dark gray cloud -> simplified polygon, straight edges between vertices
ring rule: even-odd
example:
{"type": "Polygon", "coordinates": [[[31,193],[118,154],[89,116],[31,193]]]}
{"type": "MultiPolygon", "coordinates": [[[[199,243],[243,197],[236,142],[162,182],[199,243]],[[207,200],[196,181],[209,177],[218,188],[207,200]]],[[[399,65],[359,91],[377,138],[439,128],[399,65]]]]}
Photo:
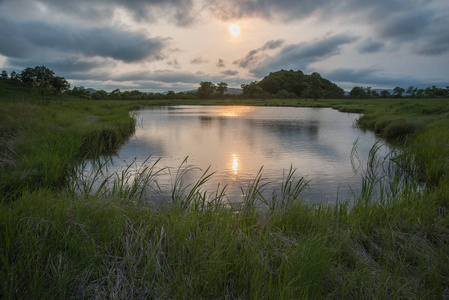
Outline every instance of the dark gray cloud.
{"type": "Polygon", "coordinates": [[[218,61],[216,65],[216,66],[222,68],[220,67],[224,67],[226,66],[223,59],[219,58],[218,57],[218,61]]]}
{"type": "MultiPolygon", "coordinates": [[[[123,75],[115,76],[109,76],[108,79],[114,81],[123,82],[127,81],[132,82],[144,82],[149,81],[158,82],[166,84],[178,83],[191,84],[198,84],[202,81],[206,81],[219,82],[223,80],[222,76],[217,76],[209,74],[202,72],[197,72],[195,73],[179,71],[163,70],[157,70],[155,71],[145,71],[132,73],[128,73],[123,75]]],[[[241,80],[248,80],[248,78],[233,78],[232,83],[237,82],[243,82],[241,80]]]]}
{"type": "Polygon", "coordinates": [[[166,40],[159,38],[148,38],[144,34],[137,32],[128,32],[113,28],[85,28],[62,25],[58,26],[41,22],[19,22],[3,19],[0,22],[0,38],[3,42],[0,45],[0,53],[8,57],[19,58],[32,57],[39,54],[42,50],[46,52],[51,51],[56,52],[78,54],[90,57],[107,57],[126,62],[135,62],[143,60],[151,60],[161,58],[161,52],[165,46],[166,40]]]}
{"type": "Polygon", "coordinates": [[[360,69],[340,68],[321,74],[326,78],[334,82],[341,83],[349,83],[351,87],[358,85],[365,85],[381,88],[387,87],[391,88],[395,86],[407,87],[410,86],[416,86],[422,88],[437,84],[444,86],[449,84],[449,81],[442,81],[438,79],[428,78],[424,80],[418,77],[408,76],[393,74],[389,74],[375,68],[364,68],[360,69]]]}
{"type": "Polygon", "coordinates": [[[428,56],[436,56],[445,54],[448,55],[449,53],[449,30],[443,30],[437,33],[428,35],[426,41],[417,45],[414,49],[415,49],[415,53],[428,56]]]}
{"type": "Polygon", "coordinates": [[[113,76],[109,76],[109,80],[120,81],[118,82],[130,81],[134,82],[145,81],[153,81],[167,83],[177,83],[181,82],[186,83],[198,83],[204,79],[208,74],[200,75],[189,72],[177,72],[169,70],[157,70],[155,71],[147,71],[128,73],[123,75],[113,76]]]}
{"type": "Polygon", "coordinates": [[[361,43],[358,48],[359,53],[366,54],[379,52],[385,48],[385,44],[383,42],[375,41],[370,38],[368,38],[361,42],[361,43]]]}
{"type": "Polygon", "coordinates": [[[433,18],[431,24],[425,29],[424,37],[416,41],[412,39],[410,40],[410,44],[413,45],[414,52],[418,54],[429,56],[448,55],[449,53],[449,10],[444,16],[440,16],[433,18]]]}
{"type": "Polygon", "coordinates": [[[27,67],[32,67],[40,65],[43,65],[55,71],[58,75],[67,74],[70,76],[71,73],[84,72],[89,72],[101,68],[109,67],[113,67],[117,64],[115,62],[110,60],[98,59],[87,61],[81,58],[77,57],[71,57],[59,59],[48,57],[44,57],[37,59],[33,60],[21,59],[7,59],[6,64],[12,68],[23,70],[27,67]]]}
{"type": "Polygon", "coordinates": [[[251,65],[254,65],[258,63],[262,60],[264,59],[265,55],[264,56],[264,51],[268,50],[272,50],[282,46],[285,42],[282,40],[273,40],[266,42],[262,47],[252,50],[245,54],[240,58],[232,62],[235,64],[243,68],[245,68],[251,65]]]}
{"type": "Polygon", "coordinates": [[[208,61],[203,59],[200,55],[199,57],[197,57],[193,59],[190,61],[192,65],[193,64],[199,64],[197,65],[207,63],[208,61]]]}
{"type": "Polygon", "coordinates": [[[390,38],[400,40],[406,40],[415,39],[427,31],[427,30],[432,23],[434,17],[432,12],[428,10],[420,11],[406,12],[386,18],[381,22],[380,21],[378,26],[379,30],[379,35],[385,38],[390,38]]]}
{"type": "Polygon", "coordinates": [[[282,46],[283,45],[285,41],[280,39],[278,40],[271,40],[266,43],[265,44],[261,49],[262,51],[271,49],[275,49],[282,46]]]}
{"type": "Polygon", "coordinates": [[[181,68],[180,64],[176,58],[167,62],[167,65],[171,66],[176,69],[180,69],[181,68]]]}
{"type": "Polygon", "coordinates": [[[250,72],[259,76],[264,76],[272,71],[282,69],[299,69],[303,70],[307,69],[308,65],[314,62],[339,54],[342,46],[349,44],[357,40],[359,38],[346,34],[339,34],[341,35],[328,36],[312,42],[288,45],[282,48],[279,53],[275,56],[268,57],[254,68],[250,68],[250,72]]]}
{"type": "Polygon", "coordinates": [[[240,58],[232,62],[235,64],[243,68],[249,67],[247,66],[258,62],[262,59],[260,56],[257,56],[257,53],[259,53],[259,51],[258,49],[254,49],[245,54],[240,58]]]}
{"type": "Polygon", "coordinates": [[[314,14],[319,14],[323,12],[330,11],[338,7],[338,1],[334,1],[330,2],[326,0],[316,0],[312,1],[308,0],[280,0],[276,1],[256,0],[214,0],[209,2],[210,8],[216,16],[224,20],[234,19],[248,17],[257,17],[269,19],[282,19],[287,20],[304,18],[314,14]]]}
{"type": "MultiPolygon", "coordinates": [[[[43,7],[50,15],[64,14],[73,18],[83,20],[89,23],[93,23],[112,19],[116,9],[124,9],[132,15],[138,22],[152,23],[164,18],[180,26],[186,26],[191,24],[196,18],[198,14],[195,8],[193,0],[132,0],[128,1],[124,0],[80,0],[72,1],[50,0],[3,0],[12,8],[22,10],[27,7],[34,8],[35,11],[43,7]]],[[[29,13],[31,10],[26,9],[29,13]]]]}
{"type": "Polygon", "coordinates": [[[449,47],[440,46],[449,43],[447,35],[447,28],[449,28],[449,3],[445,0],[411,0],[407,1],[395,0],[382,0],[378,1],[360,0],[350,0],[342,7],[348,16],[353,20],[362,24],[369,25],[372,31],[372,35],[378,40],[392,42],[396,47],[405,46],[409,47],[413,53],[427,55],[443,55],[449,53],[449,47]]]}
{"type": "Polygon", "coordinates": [[[335,70],[327,72],[326,73],[325,77],[332,81],[343,82],[352,82],[362,84],[372,84],[370,83],[383,84],[386,77],[379,75],[379,69],[369,68],[356,69],[346,68],[340,68],[335,70]]]}
{"type": "Polygon", "coordinates": [[[162,85],[179,84],[198,84],[202,81],[209,81],[216,78],[215,77],[203,72],[196,72],[196,73],[174,70],[165,70],[143,71],[129,72],[121,74],[115,74],[115,73],[98,70],[86,73],[74,73],[70,75],[69,79],[81,81],[92,82],[98,81],[105,82],[113,82],[130,86],[136,85],[140,85],[147,82],[157,82],[162,85]]]}
{"type": "Polygon", "coordinates": [[[343,17],[351,19],[356,16],[360,16],[359,20],[364,19],[368,21],[374,21],[379,22],[391,17],[393,19],[403,13],[417,12],[422,11],[422,16],[429,13],[423,9],[433,9],[432,4],[444,3],[445,0],[379,0],[375,1],[369,0],[354,0],[338,1],[316,0],[280,0],[276,1],[258,0],[212,0],[207,2],[209,7],[219,18],[226,20],[248,17],[258,17],[269,19],[285,20],[285,21],[309,18],[311,16],[315,17],[338,18],[343,17]]]}
{"type": "Polygon", "coordinates": [[[231,70],[227,70],[220,73],[226,76],[234,76],[238,74],[239,72],[237,71],[231,70]]]}

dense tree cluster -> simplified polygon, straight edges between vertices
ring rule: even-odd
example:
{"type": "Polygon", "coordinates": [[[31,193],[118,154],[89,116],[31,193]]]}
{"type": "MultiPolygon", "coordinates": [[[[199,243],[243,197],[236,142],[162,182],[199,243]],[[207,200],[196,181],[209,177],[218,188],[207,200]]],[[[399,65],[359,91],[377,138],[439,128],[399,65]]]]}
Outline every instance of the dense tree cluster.
{"type": "Polygon", "coordinates": [[[281,70],[276,72],[272,72],[261,80],[258,84],[262,89],[263,91],[276,98],[295,98],[297,97],[319,99],[317,98],[340,98],[344,97],[344,90],[339,87],[330,81],[322,77],[319,73],[315,72],[309,75],[305,74],[300,70],[296,71],[292,70],[281,70]]]}
{"type": "Polygon", "coordinates": [[[207,81],[202,81],[199,88],[197,89],[196,94],[198,97],[204,99],[208,98],[212,98],[223,97],[223,96],[228,90],[228,84],[224,82],[217,83],[216,85],[211,82],[207,81]]]}
{"type": "Polygon", "coordinates": [[[42,96],[55,94],[59,94],[70,89],[70,84],[63,77],[55,76],[54,72],[48,68],[44,66],[37,66],[33,68],[29,67],[25,69],[18,75],[14,70],[9,77],[7,71],[3,70],[1,73],[0,78],[3,80],[9,80],[12,82],[19,82],[27,86],[30,86],[35,94],[42,96]]]}
{"type": "Polygon", "coordinates": [[[403,87],[395,87],[391,92],[387,90],[381,90],[380,93],[371,90],[371,87],[367,87],[355,86],[351,90],[348,95],[352,98],[364,99],[369,98],[399,98],[403,97],[414,98],[428,98],[445,97],[449,97],[449,85],[444,88],[437,88],[436,86],[428,87],[424,89],[419,89],[413,86],[408,87],[406,91],[403,87]],[[406,94],[404,97],[404,93],[406,94]]]}
{"type": "Polygon", "coordinates": [[[265,96],[267,96],[267,94],[264,94],[264,92],[262,88],[259,85],[257,81],[255,81],[248,84],[241,84],[242,92],[242,97],[247,98],[261,98],[265,96]]]}

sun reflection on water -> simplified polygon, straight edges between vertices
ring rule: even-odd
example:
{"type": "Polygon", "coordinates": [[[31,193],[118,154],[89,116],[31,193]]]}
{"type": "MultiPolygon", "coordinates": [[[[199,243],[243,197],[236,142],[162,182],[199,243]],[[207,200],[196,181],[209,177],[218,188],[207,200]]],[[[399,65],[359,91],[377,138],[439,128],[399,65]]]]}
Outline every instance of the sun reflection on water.
{"type": "Polygon", "coordinates": [[[239,170],[239,160],[237,154],[233,154],[232,157],[232,169],[234,174],[237,175],[239,170]]]}
{"type": "Polygon", "coordinates": [[[223,106],[225,107],[220,107],[217,111],[217,112],[220,116],[227,117],[238,117],[246,115],[251,112],[255,110],[255,108],[254,107],[244,106],[223,106]]]}

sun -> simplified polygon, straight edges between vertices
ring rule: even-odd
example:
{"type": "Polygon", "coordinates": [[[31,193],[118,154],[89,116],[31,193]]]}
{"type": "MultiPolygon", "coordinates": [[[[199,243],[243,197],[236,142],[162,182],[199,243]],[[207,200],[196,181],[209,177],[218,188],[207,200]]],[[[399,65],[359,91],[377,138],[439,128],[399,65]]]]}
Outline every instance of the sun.
{"type": "Polygon", "coordinates": [[[232,36],[236,37],[240,34],[241,30],[240,26],[237,24],[233,24],[229,26],[229,30],[232,36]]]}

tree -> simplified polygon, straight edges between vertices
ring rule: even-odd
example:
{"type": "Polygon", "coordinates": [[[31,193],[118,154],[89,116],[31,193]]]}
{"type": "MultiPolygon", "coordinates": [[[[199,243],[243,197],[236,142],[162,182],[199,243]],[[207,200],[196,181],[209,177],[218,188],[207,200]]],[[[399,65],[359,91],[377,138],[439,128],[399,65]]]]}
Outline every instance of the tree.
{"type": "Polygon", "coordinates": [[[55,94],[61,93],[69,89],[70,88],[70,84],[62,77],[57,76],[55,77],[50,78],[49,85],[50,83],[50,87],[53,91],[53,93],[57,93],[55,94]]]}
{"type": "MultiPolygon", "coordinates": [[[[304,74],[301,70],[296,71],[292,70],[285,70],[281,70],[276,72],[272,72],[261,80],[258,84],[263,90],[266,93],[273,95],[286,95],[285,90],[290,94],[289,98],[304,97],[311,97],[311,90],[307,90],[310,88],[311,77],[316,76],[312,74],[308,75],[304,74]],[[292,92],[297,96],[293,97],[292,92]]],[[[332,98],[343,98],[345,91],[330,81],[320,76],[320,86],[323,92],[319,97],[332,98]]]]}
{"type": "Polygon", "coordinates": [[[323,88],[324,93],[323,97],[328,98],[343,98],[345,94],[345,91],[337,85],[326,79],[321,77],[322,88],[323,88]]]}
{"type": "Polygon", "coordinates": [[[2,70],[0,77],[0,79],[6,80],[10,78],[9,77],[8,74],[6,70],[2,70]]]}
{"type": "Polygon", "coordinates": [[[264,78],[259,82],[259,86],[266,92],[272,94],[277,94],[280,90],[284,90],[288,92],[285,88],[281,88],[281,84],[285,82],[280,79],[280,76],[273,75],[273,73],[269,73],[271,74],[269,75],[264,78]]]}
{"type": "Polygon", "coordinates": [[[75,96],[86,99],[90,99],[90,95],[89,91],[88,91],[82,86],[79,87],[75,86],[72,90],[68,92],[70,94],[74,96],[75,96]]]}
{"type": "Polygon", "coordinates": [[[306,91],[306,95],[313,98],[316,101],[321,97],[323,96],[324,92],[322,88],[321,77],[320,73],[315,72],[310,75],[309,79],[309,83],[308,87],[306,91]]]}
{"type": "Polygon", "coordinates": [[[34,90],[41,94],[60,93],[70,88],[70,84],[62,77],[56,76],[54,72],[48,68],[44,66],[37,66],[34,68],[29,67],[22,71],[21,76],[20,74],[21,81],[25,84],[32,86],[34,90]]]}
{"type": "Polygon", "coordinates": [[[40,97],[48,96],[51,92],[50,79],[44,78],[39,81],[33,78],[32,89],[33,94],[37,95],[40,97]]]}
{"type": "Polygon", "coordinates": [[[20,75],[19,75],[14,71],[12,71],[10,75],[10,80],[15,81],[20,81],[20,75]]]}
{"type": "Polygon", "coordinates": [[[216,89],[216,86],[211,82],[206,81],[202,81],[200,84],[200,86],[197,91],[198,98],[199,97],[204,99],[207,98],[211,98],[213,95],[216,89]]]}
{"type": "Polygon", "coordinates": [[[366,97],[366,93],[365,88],[358,86],[354,86],[349,93],[349,95],[353,98],[361,99],[366,97]]]}
{"type": "Polygon", "coordinates": [[[391,95],[389,91],[387,90],[382,90],[380,94],[382,98],[387,98],[391,95]]]}
{"type": "Polygon", "coordinates": [[[103,90],[98,90],[91,94],[91,98],[94,100],[106,100],[108,96],[107,92],[103,90]]]}
{"type": "Polygon", "coordinates": [[[120,89],[114,89],[109,95],[109,97],[110,99],[119,100],[121,99],[121,93],[120,89]]]}
{"type": "Polygon", "coordinates": [[[222,96],[228,91],[228,84],[224,82],[221,82],[217,84],[216,90],[219,95],[222,96]]]}
{"type": "Polygon", "coordinates": [[[284,89],[282,90],[281,90],[274,95],[275,98],[280,99],[292,99],[297,98],[297,95],[294,93],[290,93],[286,90],[284,89]]]}
{"type": "Polygon", "coordinates": [[[264,92],[260,86],[258,86],[258,82],[256,81],[255,81],[248,84],[241,84],[242,92],[242,96],[245,98],[256,98],[263,97],[264,92]]]}
{"type": "Polygon", "coordinates": [[[442,97],[446,96],[446,89],[440,88],[436,88],[434,92],[434,95],[438,97],[442,97]]]}
{"type": "Polygon", "coordinates": [[[365,89],[364,87],[367,96],[370,97],[371,97],[372,94],[371,87],[366,87],[365,89]]]}
{"type": "Polygon", "coordinates": [[[272,95],[276,95],[280,90],[285,90],[289,93],[295,93],[298,97],[304,92],[307,87],[307,78],[302,71],[285,70],[281,70],[276,72],[272,72],[268,75],[263,78],[258,84],[263,90],[263,91],[272,95]]]}
{"type": "Polygon", "coordinates": [[[406,92],[404,91],[406,90],[400,87],[395,87],[393,90],[393,95],[395,95],[399,98],[400,97],[402,97],[402,93],[406,92]]]}
{"type": "Polygon", "coordinates": [[[176,97],[176,93],[173,91],[171,90],[167,92],[166,97],[168,99],[175,99],[176,97]]]}
{"type": "Polygon", "coordinates": [[[418,89],[416,93],[416,95],[419,99],[420,98],[424,95],[425,92],[424,89],[418,89]]]}
{"type": "Polygon", "coordinates": [[[56,74],[51,70],[49,69],[44,66],[36,66],[35,68],[31,68],[29,67],[23,70],[21,74],[21,78],[22,82],[29,85],[33,85],[34,82],[37,85],[39,85],[44,81],[54,76],[56,74]]]}
{"type": "Polygon", "coordinates": [[[418,89],[413,86],[411,86],[407,89],[406,93],[410,95],[414,98],[416,93],[418,89]]]}

